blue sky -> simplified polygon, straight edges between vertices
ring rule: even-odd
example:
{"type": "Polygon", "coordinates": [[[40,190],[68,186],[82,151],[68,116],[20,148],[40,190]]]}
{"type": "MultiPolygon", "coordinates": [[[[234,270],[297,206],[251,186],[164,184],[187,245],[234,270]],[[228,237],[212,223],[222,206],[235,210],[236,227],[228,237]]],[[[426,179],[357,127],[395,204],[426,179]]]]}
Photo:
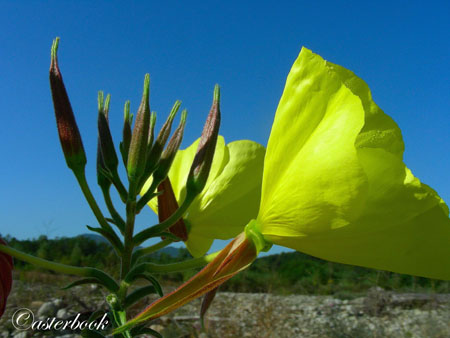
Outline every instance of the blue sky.
{"type": "MultiPolygon", "coordinates": [[[[370,85],[375,102],[401,126],[406,146],[405,162],[421,180],[436,189],[445,200],[450,201],[449,157],[450,95],[450,36],[449,3],[444,1],[373,2],[269,1],[250,2],[140,1],[45,1],[0,1],[0,81],[1,113],[0,220],[0,233],[7,233],[22,239],[40,236],[70,236],[87,232],[84,224],[96,224],[70,171],[66,167],[57,136],[48,82],[50,48],[53,37],[61,36],[59,56],[60,65],[88,156],[88,178],[96,196],[101,197],[95,186],[95,160],[97,129],[96,99],[98,89],[112,94],[110,118],[114,135],[120,135],[124,101],[130,99],[132,111],[136,111],[140,98],[144,73],[151,74],[151,108],[159,112],[159,123],[177,98],[189,112],[187,129],[183,146],[187,146],[199,136],[210,105],[214,83],[220,83],[222,90],[222,133],[227,141],[248,138],[266,145],[275,111],[288,71],[303,45],[331,61],[352,70],[370,85]]],[[[155,221],[149,210],[139,218],[138,230],[155,221]]]]}

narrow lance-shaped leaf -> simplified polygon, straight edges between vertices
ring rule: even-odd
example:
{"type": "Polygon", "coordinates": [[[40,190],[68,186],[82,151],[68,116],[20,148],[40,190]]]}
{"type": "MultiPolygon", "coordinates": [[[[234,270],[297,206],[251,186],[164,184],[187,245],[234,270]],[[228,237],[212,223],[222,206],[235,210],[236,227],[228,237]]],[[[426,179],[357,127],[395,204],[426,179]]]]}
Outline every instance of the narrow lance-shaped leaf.
{"type": "Polygon", "coordinates": [[[70,169],[77,172],[84,171],[85,166],[87,161],[80,133],[77,125],[75,119],[69,99],[58,64],[57,53],[59,41],[57,37],[53,42],[51,50],[51,62],[49,76],[55,114],[60,141],[67,164],[70,169]]]}
{"type": "Polygon", "coordinates": [[[127,308],[134,304],[143,298],[150,294],[155,294],[156,290],[154,286],[152,285],[148,285],[134,290],[125,298],[124,305],[124,307],[127,308]]]}

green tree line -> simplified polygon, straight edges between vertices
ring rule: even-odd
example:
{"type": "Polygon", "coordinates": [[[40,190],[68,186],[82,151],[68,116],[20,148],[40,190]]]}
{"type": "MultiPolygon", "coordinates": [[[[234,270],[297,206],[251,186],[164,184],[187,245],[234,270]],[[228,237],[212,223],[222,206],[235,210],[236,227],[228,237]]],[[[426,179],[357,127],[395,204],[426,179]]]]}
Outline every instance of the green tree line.
{"type": "MultiPolygon", "coordinates": [[[[268,292],[284,294],[296,293],[301,294],[335,294],[345,296],[349,294],[361,293],[374,286],[378,286],[388,290],[419,292],[429,291],[445,293],[450,293],[450,282],[430,279],[329,262],[297,252],[288,252],[262,257],[258,259],[246,270],[238,274],[221,287],[221,291],[248,292],[268,292]]],[[[118,270],[119,260],[109,244],[100,240],[100,236],[82,236],[77,237],[49,239],[45,236],[30,240],[18,240],[9,236],[5,237],[9,245],[22,251],[39,257],[61,263],[79,266],[89,266],[105,270],[114,275],[118,270]]],[[[191,258],[189,252],[184,248],[170,248],[147,256],[146,260],[159,264],[166,264],[184,260],[191,258]]],[[[163,282],[181,283],[191,277],[197,271],[186,271],[182,272],[159,275],[159,279],[163,282]]],[[[20,270],[34,270],[38,268],[25,263],[15,260],[15,269],[20,270]]]]}

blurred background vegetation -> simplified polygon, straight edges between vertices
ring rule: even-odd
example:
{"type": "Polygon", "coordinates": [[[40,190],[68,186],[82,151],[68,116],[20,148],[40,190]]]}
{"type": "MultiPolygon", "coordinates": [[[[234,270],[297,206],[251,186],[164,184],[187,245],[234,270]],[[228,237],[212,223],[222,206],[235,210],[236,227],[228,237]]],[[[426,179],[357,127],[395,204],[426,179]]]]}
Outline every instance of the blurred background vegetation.
{"type": "MultiPolygon", "coordinates": [[[[450,282],[411,276],[329,262],[296,252],[290,252],[266,256],[257,259],[249,269],[240,273],[220,287],[221,291],[270,293],[281,294],[288,294],[333,295],[343,298],[351,297],[365,292],[372,287],[377,286],[387,290],[393,290],[403,292],[427,292],[450,293],[450,282]]],[[[78,266],[89,266],[104,270],[117,278],[119,260],[110,246],[101,236],[88,234],[70,238],[64,238],[49,239],[45,236],[30,240],[18,240],[9,236],[5,237],[10,246],[27,253],[52,261],[78,266]]],[[[160,251],[147,256],[146,260],[159,264],[173,263],[191,258],[189,252],[183,248],[167,247],[160,251]]],[[[198,270],[191,270],[177,273],[163,274],[156,276],[164,285],[177,285],[191,277],[198,270]]],[[[19,280],[28,276],[30,271],[41,271],[37,267],[15,260],[15,275],[19,280]]]]}

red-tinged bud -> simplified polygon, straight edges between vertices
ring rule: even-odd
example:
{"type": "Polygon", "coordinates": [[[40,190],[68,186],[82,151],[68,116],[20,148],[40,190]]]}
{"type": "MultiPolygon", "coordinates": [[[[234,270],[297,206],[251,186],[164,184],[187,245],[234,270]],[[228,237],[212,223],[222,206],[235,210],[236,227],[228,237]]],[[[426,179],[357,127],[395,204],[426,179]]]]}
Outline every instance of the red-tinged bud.
{"type": "MultiPolygon", "coordinates": [[[[6,302],[12,287],[12,278],[13,260],[11,256],[4,253],[0,251],[0,319],[4,313],[6,306],[6,302]]],[[[0,238],[0,244],[7,245],[7,244],[4,240],[0,238]]]]}
{"type": "Polygon", "coordinates": [[[75,119],[58,64],[57,55],[57,51],[59,42],[59,38],[56,38],[53,42],[51,53],[50,75],[49,76],[53,102],[57,125],[60,141],[67,164],[69,168],[75,171],[84,170],[87,161],[82,141],[75,119]]]}
{"type": "MultiPolygon", "coordinates": [[[[167,219],[177,210],[179,206],[175,197],[171,183],[168,177],[158,186],[158,192],[164,192],[158,196],[158,217],[160,223],[167,219]]],[[[176,223],[169,228],[169,232],[173,234],[182,240],[182,241],[186,241],[188,237],[186,226],[182,218],[180,218],[176,223]]]]}
{"type": "Polygon", "coordinates": [[[149,93],[150,78],[148,73],[145,75],[143,95],[140,106],[138,110],[130,144],[127,165],[128,176],[131,182],[137,182],[144,172],[146,161],[146,157],[148,137],[149,132],[150,116],[149,93]]]}
{"type": "Polygon", "coordinates": [[[120,150],[121,152],[124,165],[127,166],[127,162],[129,153],[130,142],[131,144],[132,131],[131,127],[133,118],[133,114],[130,114],[130,101],[126,101],[124,108],[124,121],[122,135],[122,141],[120,144],[120,150]]]}
{"type": "Polygon", "coordinates": [[[105,164],[102,153],[102,149],[100,129],[100,116],[103,111],[107,123],[108,121],[109,105],[110,99],[110,95],[107,96],[105,104],[103,97],[103,93],[101,90],[98,94],[98,108],[99,118],[98,125],[99,131],[97,147],[97,181],[99,186],[105,191],[109,188],[112,183],[108,175],[108,170],[105,164]]]}
{"type": "Polygon", "coordinates": [[[116,173],[118,166],[118,158],[115,149],[112,137],[109,126],[108,115],[109,109],[110,95],[108,94],[106,98],[105,102],[103,102],[103,92],[100,91],[98,97],[98,103],[99,107],[98,112],[98,134],[103,163],[107,170],[112,173],[116,173]]]}
{"type": "Polygon", "coordinates": [[[194,160],[191,167],[187,181],[186,187],[187,193],[187,198],[199,194],[203,189],[208,178],[212,163],[216,146],[219,131],[220,123],[220,87],[216,84],[214,91],[213,101],[211,109],[204,127],[194,160]]]}

